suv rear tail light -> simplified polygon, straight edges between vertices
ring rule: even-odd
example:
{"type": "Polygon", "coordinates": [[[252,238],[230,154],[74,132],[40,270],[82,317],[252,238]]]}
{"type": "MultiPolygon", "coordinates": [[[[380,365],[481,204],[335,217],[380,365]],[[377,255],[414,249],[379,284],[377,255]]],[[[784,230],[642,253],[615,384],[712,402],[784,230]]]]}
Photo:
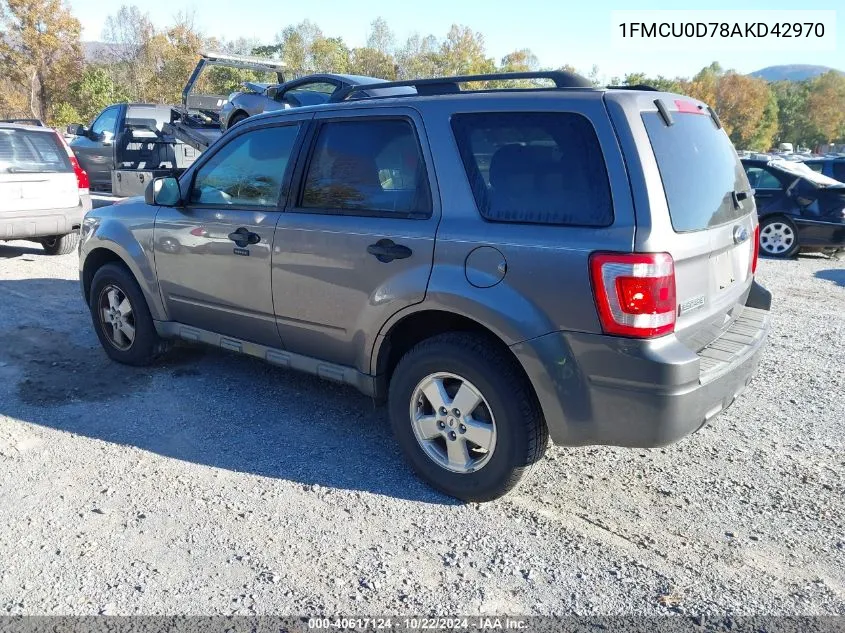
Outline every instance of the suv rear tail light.
{"type": "Polygon", "coordinates": [[[754,240],[752,260],[751,269],[751,274],[755,275],[759,257],[760,237],[760,227],[759,222],[755,229],[754,234],[754,240]]]}
{"type": "Polygon", "coordinates": [[[590,256],[590,268],[594,297],[603,331],[608,334],[636,338],[649,338],[661,336],[674,331],[677,310],[674,265],[672,257],[667,253],[646,254],[640,253],[625,254],[596,252],[590,256]]]}
{"type": "Polygon", "coordinates": [[[60,144],[64,149],[70,161],[77,179],[78,186],[80,195],[84,195],[89,194],[90,187],[90,183],[88,175],[86,171],[82,169],[76,157],[71,148],[60,133],[56,132],[56,136],[60,144]]]}

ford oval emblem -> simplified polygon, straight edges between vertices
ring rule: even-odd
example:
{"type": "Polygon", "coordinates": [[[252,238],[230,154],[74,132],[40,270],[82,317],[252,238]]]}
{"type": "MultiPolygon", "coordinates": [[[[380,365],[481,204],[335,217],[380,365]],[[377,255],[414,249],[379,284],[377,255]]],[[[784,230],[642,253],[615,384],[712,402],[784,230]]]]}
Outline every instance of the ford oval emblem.
{"type": "Polygon", "coordinates": [[[747,240],[749,236],[747,229],[741,226],[735,226],[733,230],[733,239],[735,244],[740,244],[747,240]]]}

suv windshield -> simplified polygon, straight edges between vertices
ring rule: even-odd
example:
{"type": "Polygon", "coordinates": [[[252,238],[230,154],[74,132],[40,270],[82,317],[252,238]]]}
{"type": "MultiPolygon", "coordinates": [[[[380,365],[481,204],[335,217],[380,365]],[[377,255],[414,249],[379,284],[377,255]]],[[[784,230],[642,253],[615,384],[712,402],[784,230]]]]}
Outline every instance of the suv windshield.
{"type": "Polygon", "coordinates": [[[747,192],[750,188],[742,166],[727,135],[717,127],[711,117],[699,114],[672,112],[674,123],[668,127],[657,112],[645,112],[642,116],[658,165],[674,230],[680,232],[701,230],[735,220],[750,212],[751,205],[734,205],[734,192],[747,192]]]}
{"type": "Polygon", "coordinates": [[[35,173],[44,173],[73,171],[66,153],[61,147],[53,134],[31,130],[8,128],[0,128],[0,172],[35,173]]]}

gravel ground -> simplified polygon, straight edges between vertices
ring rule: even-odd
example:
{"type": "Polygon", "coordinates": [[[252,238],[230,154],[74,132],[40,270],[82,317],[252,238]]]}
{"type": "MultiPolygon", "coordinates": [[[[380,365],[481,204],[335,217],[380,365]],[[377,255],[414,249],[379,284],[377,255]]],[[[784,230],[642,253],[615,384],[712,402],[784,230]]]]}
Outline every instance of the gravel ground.
{"type": "Polygon", "coordinates": [[[759,279],[774,292],[774,327],[758,378],[733,407],[696,435],[666,449],[552,448],[527,482],[504,500],[484,505],[460,504],[429,489],[408,472],[390,437],[384,411],[352,390],[215,350],[180,348],[155,368],[137,370],[109,363],[97,342],[78,291],[75,255],[52,258],[21,242],[0,245],[0,614],[496,614],[782,614],[845,614],[845,401],[842,369],[845,352],[845,264],[819,256],[760,263],[759,279]]]}

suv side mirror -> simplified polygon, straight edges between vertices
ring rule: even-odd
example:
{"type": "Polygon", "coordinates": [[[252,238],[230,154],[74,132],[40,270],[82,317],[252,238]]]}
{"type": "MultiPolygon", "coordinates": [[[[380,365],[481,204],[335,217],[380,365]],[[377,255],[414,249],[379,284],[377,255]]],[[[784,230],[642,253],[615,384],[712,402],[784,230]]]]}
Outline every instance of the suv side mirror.
{"type": "Polygon", "coordinates": [[[72,124],[68,125],[66,129],[67,133],[73,136],[85,136],[87,131],[85,127],[81,124],[72,124]]]}
{"type": "Polygon", "coordinates": [[[267,98],[274,99],[275,101],[278,91],[279,86],[269,86],[266,90],[265,94],[267,98]]]}
{"type": "Polygon", "coordinates": [[[178,180],[172,177],[163,177],[152,180],[145,190],[145,202],[150,205],[154,205],[170,207],[178,206],[181,201],[181,193],[178,180]]]}

